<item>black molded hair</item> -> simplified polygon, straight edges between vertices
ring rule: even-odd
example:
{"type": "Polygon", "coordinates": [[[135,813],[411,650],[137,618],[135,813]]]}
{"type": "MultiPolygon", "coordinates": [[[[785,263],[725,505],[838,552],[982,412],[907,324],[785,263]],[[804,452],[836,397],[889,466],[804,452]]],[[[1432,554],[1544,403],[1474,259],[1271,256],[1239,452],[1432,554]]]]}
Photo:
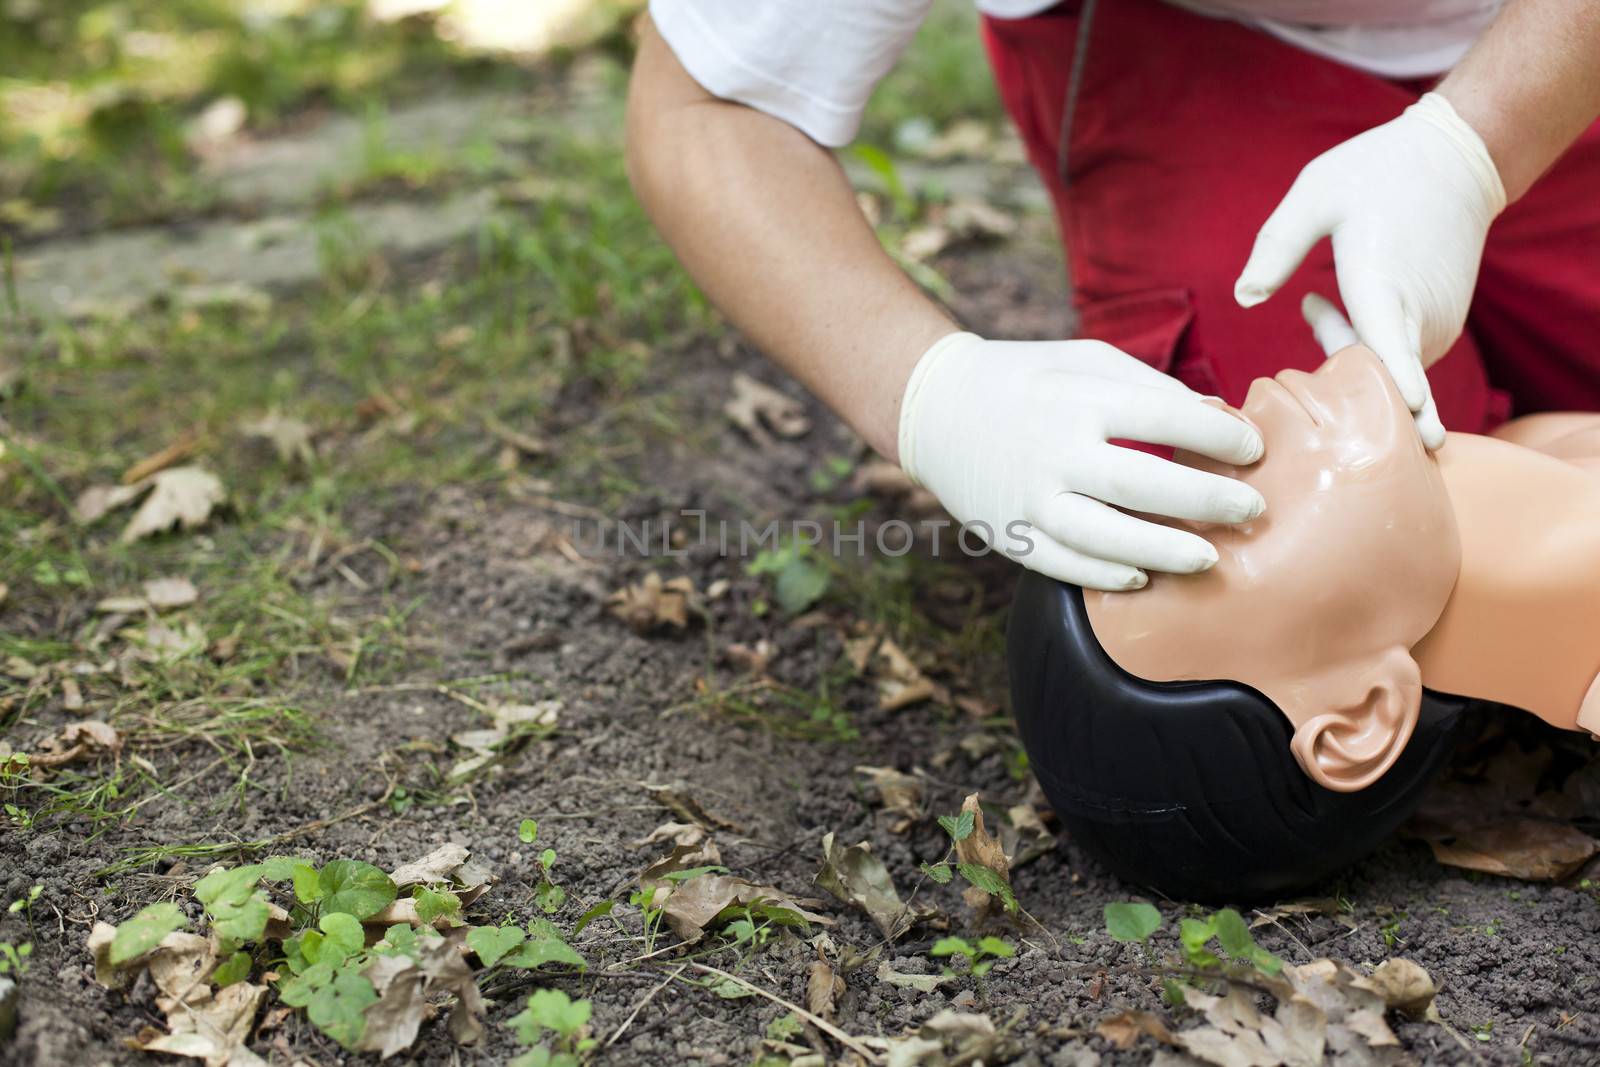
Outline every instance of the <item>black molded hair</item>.
{"type": "Polygon", "coordinates": [[[1413,737],[1390,770],[1374,785],[1351,794],[1326,790],[1304,773],[1291,752],[1292,725],[1270,700],[1254,688],[1228,681],[1151,683],[1132,676],[1111,661],[1091,628],[1081,589],[1025,572],[1015,594],[1007,635],[1013,712],[1033,771],[1073,840],[1123,879],[1180,899],[1242,902],[1284,894],[1315,881],[1372,852],[1416,808],[1429,781],[1452,751],[1468,701],[1425,691],[1413,737]]]}

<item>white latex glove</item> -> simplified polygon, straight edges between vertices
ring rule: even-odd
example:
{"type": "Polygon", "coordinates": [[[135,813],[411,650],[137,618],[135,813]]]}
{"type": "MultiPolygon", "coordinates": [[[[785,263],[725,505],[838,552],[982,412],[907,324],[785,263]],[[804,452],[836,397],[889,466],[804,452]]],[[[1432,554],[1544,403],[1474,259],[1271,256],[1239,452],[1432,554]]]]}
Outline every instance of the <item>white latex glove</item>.
{"type": "Polygon", "coordinates": [[[1220,523],[1238,523],[1258,516],[1266,506],[1258,491],[1242,483],[1108,442],[1116,438],[1174,446],[1234,464],[1249,464],[1260,458],[1264,446],[1256,429],[1170,377],[1107,344],[1090,340],[1035,342],[989,341],[968,332],[944,336],[924,353],[907,382],[900,413],[898,439],[901,466],[911,478],[930,489],[950,513],[988,543],[1033,570],[1084,587],[1114,590],[1141,588],[1148,580],[1142,569],[1192,574],[1216,563],[1217,552],[1204,538],[1117,510],[1220,523]]]}
{"type": "Polygon", "coordinates": [[[1357,334],[1383,361],[1415,419],[1426,447],[1442,446],[1445,435],[1423,370],[1446,352],[1463,330],[1475,284],[1487,229],[1507,203],[1502,181],[1483,141],[1442,96],[1429,92],[1395,119],[1336,146],[1307,164],[1258,234],[1251,255],[1235,286],[1236,300],[1244,307],[1256,306],[1278,290],[1320,238],[1331,235],[1339,290],[1357,334]]]}

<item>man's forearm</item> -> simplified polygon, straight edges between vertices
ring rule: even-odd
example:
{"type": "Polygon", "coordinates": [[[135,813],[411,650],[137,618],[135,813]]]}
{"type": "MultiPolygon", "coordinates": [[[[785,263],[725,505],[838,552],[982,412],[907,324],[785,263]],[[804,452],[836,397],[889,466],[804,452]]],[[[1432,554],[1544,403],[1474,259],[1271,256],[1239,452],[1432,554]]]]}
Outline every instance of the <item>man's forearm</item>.
{"type": "Polygon", "coordinates": [[[1460,115],[1482,137],[1498,169],[1509,200],[1517,199],[1600,114],[1600,4],[1593,0],[1510,0],[1500,15],[1438,89],[1460,115]]]}
{"type": "Polygon", "coordinates": [[[685,72],[664,40],[647,24],[635,69],[628,107],[628,162],[635,190],[666,240],[707,295],[757,346],[805,384],[883,454],[895,459],[900,393],[918,357],[933,341],[957,328],[892,262],[861,214],[848,181],[830,153],[784,122],[709,95],[685,72]]]}

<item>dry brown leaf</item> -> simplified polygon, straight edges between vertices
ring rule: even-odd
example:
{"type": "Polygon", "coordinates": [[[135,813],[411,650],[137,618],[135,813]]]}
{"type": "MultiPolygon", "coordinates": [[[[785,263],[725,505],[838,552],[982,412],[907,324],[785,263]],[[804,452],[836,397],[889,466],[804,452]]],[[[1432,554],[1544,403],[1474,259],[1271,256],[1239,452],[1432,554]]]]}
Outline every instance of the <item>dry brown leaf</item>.
{"type": "Polygon", "coordinates": [[[60,680],[62,705],[65,710],[73,712],[81,711],[84,706],[84,698],[80,687],[76,680],[70,677],[64,677],[60,680]]]}
{"type": "MultiPolygon", "coordinates": [[[[695,823],[668,821],[655,828],[651,833],[633,843],[636,848],[665,843],[678,847],[696,848],[706,844],[711,840],[705,827],[695,823]]],[[[720,854],[717,859],[706,861],[712,863],[720,862],[720,854]]],[[[714,850],[714,843],[709,846],[714,850]]]]}
{"type": "Polygon", "coordinates": [[[727,646],[724,651],[724,657],[732,665],[751,674],[760,675],[765,673],[777,650],[776,646],[768,639],[760,639],[752,645],[734,643],[727,646]]]}
{"type": "Polygon", "coordinates": [[[143,584],[144,600],[157,611],[165,611],[194,604],[198,597],[198,590],[187,578],[174,577],[148,580],[143,584]]]}
{"type": "Polygon", "coordinates": [[[149,480],[150,492],[120,536],[122,542],[127,543],[168,530],[176,525],[186,530],[197,528],[207,522],[212,512],[227,497],[221,482],[214,474],[197,467],[175,467],[155,473],[149,480]]]}
{"type": "Polygon", "coordinates": [[[1381,996],[1387,1008],[1415,1018],[1425,1017],[1431,1012],[1437,990],[1431,975],[1415,962],[1401,958],[1392,958],[1381,963],[1369,977],[1351,982],[1354,986],[1371,990],[1381,996]]]}
{"type": "MultiPolygon", "coordinates": [[[[1004,850],[999,841],[990,834],[986,826],[984,814],[976,792],[964,798],[960,812],[973,814],[973,831],[955,844],[957,862],[975,864],[989,869],[1001,878],[1006,884],[1010,884],[1010,865],[1004,850]]],[[[970,906],[981,909],[991,902],[990,894],[974,887],[968,887],[962,895],[970,906]]]]}
{"type": "Polygon", "coordinates": [[[731,380],[733,395],[724,405],[724,414],[758,445],[765,447],[773,442],[768,430],[782,438],[794,438],[804,434],[811,428],[804,405],[780,391],[741,372],[734,372],[731,380]]]}
{"type": "Polygon", "coordinates": [[[484,1006],[471,969],[464,960],[459,934],[420,940],[414,956],[379,956],[362,973],[372,984],[380,999],[365,1010],[366,1024],[358,1048],[377,1052],[385,1059],[413,1045],[421,1024],[432,1012],[430,997],[449,993],[457,999],[448,1026],[457,1043],[470,1044],[481,1038],[484,1006]]]}
{"type": "Polygon", "coordinates": [[[452,875],[466,863],[470,856],[470,851],[464,846],[457,843],[448,843],[439,847],[420,859],[398,866],[390,876],[397,888],[402,889],[418,884],[427,885],[450,881],[452,875]]]}
{"type": "Polygon", "coordinates": [[[795,913],[806,922],[821,925],[833,925],[833,920],[810,911],[800,903],[774,887],[757,885],[735,875],[707,874],[669,885],[669,891],[662,906],[663,915],[670,929],[685,941],[696,941],[723,910],[736,905],[752,905],[759,902],[771,907],[779,907],[795,913]]]}
{"type": "Polygon", "coordinates": [[[1010,869],[1014,870],[1048,853],[1055,846],[1055,838],[1046,828],[1038,811],[1030,803],[1022,803],[1009,808],[1006,813],[1006,821],[999,826],[999,839],[1010,869]]]}
{"type": "Polygon", "coordinates": [[[671,884],[666,875],[698,867],[715,866],[721,865],[721,854],[715,842],[707,838],[694,844],[675,845],[667,855],[651,862],[640,875],[641,886],[647,889],[656,890],[671,884]]]}
{"type": "Polygon", "coordinates": [[[990,124],[974,119],[960,119],[951,123],[927,144],[920,153],[928,158],[939,160],[962,157],[966,158],[990,160],[994,157],[994,131],[990,124]]]}
{"type": "Polygon", "coordinates": [[[94,523],[108,513],[133,501],[144,491],[144,486],[140,484],[127,486],[93,486],[81,493],[75,502],[74,517],[80,523],[86,525],[94,523]]]}
{"type": "Polygon", "coordinates": [[[131,485],[91,488],[79,496],[75,509],[77,520],[85,524],[93,523],[112,510],[129,504],[143,495],[145,499],[121,535],[121,540],[126,543],[167,530],[176,524],[185,529],[192,529],[204,524],[209,518],[213,509],[225,499],[226,493],[218,477],[199,467],[176,467],[155,472],[131,485]]]}
{"type": "Polygon", "coordinates": [[[878,801],[886,812],[897,816],[890,824],[891,832],[904,833],[923,813],[925,782],[919,775],[905,773],[894,768],[859,765],[853,769],[865,778],[868,786],[875,791],[878,801]]]}
{"type": "Polygon", "coordinates": [[[924,1058],[904,1061],[911,1064],[947,1065],[1007,1062],[1017,1050],[1008,1047],[1004,1037],[987,1016],[944,1009],[925,1022],[918,1030],[917,1036],[925,1041],[937,1042],[938,1058],[924,1058]]]}
{"type": "Polygon", "coordinates": [[[1575,872],[1600,849],[1600,842],[1570,825],[1514,816],[1484,825],[1458,828],[1452,836],[1428,840],[1435,858],[1446,865],[1527,880],[1549,881],[1562,879],[1575,872]]]}
{"type": "Polygon", "coordinates": [[[877,647],[872,663],[877,679],[879,694],[879,709],[886,711],[897,710],[930,699],[943,703],[949,703],[948,690],[927,678],[896,643],[884,637],[877,647]]]}
{"type": "Polygon", "coordinates": [[[724,829],[737,831],[743,829],[738,823],[711,812],[694,796],[689,783],[680,780],[662,785],[645,785],[646,789],[654,800],[684,820],[698,824],[708,830],[724,829]]]}
{"type": "Polygon", "coordinates": [[[943,985],[955,981],[955,977],[936,974],[914,974],[894,971],[886,960],[880,964],[876,972],[876,978],[890,985],[901,988],[909,988],[924,994],[932,992],[943,985]]]}
{"type": "Polygon", "coordinates": [[[281,463],[287,465],[311,465],[315,458],[312,429],[307,423],[274,410],[259,418],[242,424],[241,430],[246,437],[269,442],[281,463]]]}
{"type": "Polygon", "coordinates": [[[846,992],[846,983],[825,960],[818,959],[810,965],[807,978],[806,1007],[811,1013],[829,1022],[833,1021],[838,1000],[846,992]]]}
{"type": "Polygon", "coordinates": [[[168,1033],[137,1043],[141,1050],[166,1053],[204,1061],[208,1067],[265,1067],[266,1062],[245,1047],[257,1010],[267,990],[265,986],[242,981],[213,992],[206,985],[182,1001],[159,997],[157,1002],[167,1013],[168,1033]]]}
{"type": "Polygon", "coordinates": [[[1251,929],[1275,923],[1285,918],[1302,915],[1323,915],[1333,918],[1349,929],[1355,929],[1359,924],[1337,898],[1327,897],[1279,904],[1264,910],[1257,910],[1249,925],[1251,929]]]}
{"type": "Polygon", "coordinates": [[[914,262],[922,262],[959,243],[1002,238],[1012,235],[1017,229],[1016,219],[990,204],[973,198],[962,198],[931,212],[929,221],[908,231],[900,245],[901,254],[914,262]]]}
{"type": "Polygon", "coordinates": [[[664,627],[682,630],[688,626],[690,610],[697,605],[692,580],[683,575],[664,582],[658,572],[651,571],[641,582],[616,591],[606,601],[610,613],[641,635],[647,635],[664,627]]]}
{"type": "Polygon", "coordinates": [[[1148,1036],[1162,1043],[1170,1045],[1175,1043],[1172,1035],[1161,1018],[1152,1012],[1137,1010],[1127,1010],[1101,1020],[1097,1025],[1095,1032],[1118,1050],[1126,1050],[1133,1047],[1141,1035],[1148,1036]]]}
{"type": "Polygon", "coordinates": [[[843,902],[860,908],[866,912],[886,938],[892,941],[909,928],[918,916],[904,904],[895,888],[889,871],[882,861],[872,853],[869,844],[861,843],[845,848],[836,847],[834,834],[830,832],[822,838],[823,866],[814,879],[816,884],[843,902]]]}
{"type": "Polygon", "coordinates": [[[543,733],[555,729],[563,706],[560,700],[546,700],[532,705],[506,704],[490,706],[491,726],[460,732],[451,736],[451,742],[472,754],[457,761],[452,767],[448,776],[453,783],[463,780],[497,758],[503,746],[519,738],[543,733]]]}
{"type": "Polygon", "coordinates": [[[123,746],[123,739],[117,730],[108,723],[98,720],[86,720],[67,724],[56,736],[45,740],[29,758],[29,765],[34,768],[46,768],[58,766],[84,759],[98,758],[105,755],[118,756],[123,746]]]}

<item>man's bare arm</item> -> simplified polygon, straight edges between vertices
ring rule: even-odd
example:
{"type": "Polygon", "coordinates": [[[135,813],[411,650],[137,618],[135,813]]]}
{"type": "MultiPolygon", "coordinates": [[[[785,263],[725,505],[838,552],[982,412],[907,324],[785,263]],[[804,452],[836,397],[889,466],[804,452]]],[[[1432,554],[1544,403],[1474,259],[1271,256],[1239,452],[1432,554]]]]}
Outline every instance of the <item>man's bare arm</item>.
{"type": "Polygon", "coordinates": [[[1438,90],[1484,141],[1498,169],[1509,201],[1517,200],[1600,114],[1600,4],[1592,0],[1510,0],[1500,15],[1453,71],[1441,83],[1438,90]]]}
{"type": "Polygon", "coordinates": [[[631,183],[657,227],[710,299],[753,342],[824,401],[884,456],[896,460],[900,397],[914,364],[935,340],[957,329],[948,316],[910,281],[884,251],[858,207],[853,191],[833,154],[781,120],[708,94],[683,68],[672,51],[647,20],[633,74],[628,103],[627,154],[631,183]]]}

